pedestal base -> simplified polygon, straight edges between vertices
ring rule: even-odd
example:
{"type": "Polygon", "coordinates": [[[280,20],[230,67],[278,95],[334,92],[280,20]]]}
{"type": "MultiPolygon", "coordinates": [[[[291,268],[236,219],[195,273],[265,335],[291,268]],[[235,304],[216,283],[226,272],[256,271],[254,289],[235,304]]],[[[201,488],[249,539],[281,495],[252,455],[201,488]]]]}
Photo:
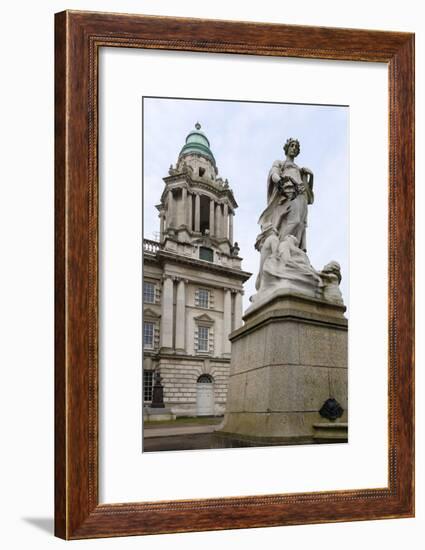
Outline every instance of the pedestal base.
{"type": "Polygon", "coordinates": [[[346,307],[321,300],[293,294],[286,292],[277,292],[269,302],[250,308],[244,318],[247,324],[231,334],[232,352],[226,412],[222,431],[237,436],[260,438],[264,444],[275,444],[279,441],[284,442],[302,443],[319,441],[317,425],[332,423],[320,416],[319,411],[326,400],[331,397],[336,399],[345,411],[338,420],[339,424],[347,422],[347,321],[343,314],[346,307]]]}
{"type": "Polygon", "coordinates": [[[340,422],[322,422],[314,425],[314,433],[313,437],[316,442],[321,442],[325,443],[334,442],[344,442],[348,440],[348,424],[340,422]]]}

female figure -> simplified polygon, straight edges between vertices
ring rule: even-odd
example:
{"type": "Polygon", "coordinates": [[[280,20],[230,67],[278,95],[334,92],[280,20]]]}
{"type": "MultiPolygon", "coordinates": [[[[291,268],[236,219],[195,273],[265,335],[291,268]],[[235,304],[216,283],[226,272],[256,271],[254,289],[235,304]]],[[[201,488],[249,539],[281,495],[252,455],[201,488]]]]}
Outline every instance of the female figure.
{"type": "Polygon", "coordinates": [[[270,224],[274,226],[279,235],[279,240],[283,240],[287,235],[294,235],[299,243],[299,248],[306,252],[307,205],[314,202],[313,185],[313,173],[307,168],[301,168],[293,161],[300,152],[300,145],[297,139],[289,138],[285,144],[284,149],[286,157],[285,161],[278,160],[274,162],[268,176],[267,185],[267,207],[260,216],[259,223],[262,228],[270,224]],[[295,189],[295,196],[291,198],[285,195],[285,191],[290,185],[295,189]]]}

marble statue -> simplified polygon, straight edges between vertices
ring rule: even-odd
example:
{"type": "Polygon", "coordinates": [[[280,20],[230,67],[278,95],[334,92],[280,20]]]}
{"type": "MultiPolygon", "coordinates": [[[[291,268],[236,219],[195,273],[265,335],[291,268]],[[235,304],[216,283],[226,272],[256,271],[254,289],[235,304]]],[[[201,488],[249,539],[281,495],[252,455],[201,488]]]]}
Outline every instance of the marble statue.
{"type": "Polygon", "coordinates": [[[311,264],[307,255],[306,238],[308,207],[314,203],[313,182],[314,176],[311,170],[304,167],[300,168],[293,160],[300,154],[300,144],[297,139],[289,138],[284,145],[284,149],[286,157],[284,161],[278,160],[273,163],[267,178],[267,206],[258,220],[261,230],[254,247],[260,252],[260,265],[255,287],[258,293],[251,297],[252,302],[265,301],[281,289],[338,304],[344,304],[339,286],[341,279],[340,265],[335,261],[329,262],[321,271],[317,271],[311,264]]]}
{"type": "Polygon", "coordinates": [[[326,300],[329,301],[341,304],[343,304],[343,300],[341,292],[339,287],[341,280],[341,272],[339,263],[335,261],[331,261],[322,269],[321,274],[322,280],[324,284],[323,295],[326,300]]]}
{"type": "Polygon", "coordinates": [[[300,145],[297,139],[289,138],[285,144],[284,149],[286,157],[284,161],[277,160],[272,164],[267,180],[267,206],[261,215],[259,221],[262,230],[271,223],[278,231],[280,240],[291,234],[297,237],[301,249],[306,251],[306,234],[308,206],[314,202],[313,185],[313,174],[311,170],[305,167],[301,168],[293,161],[300,154],[300,145]]]}

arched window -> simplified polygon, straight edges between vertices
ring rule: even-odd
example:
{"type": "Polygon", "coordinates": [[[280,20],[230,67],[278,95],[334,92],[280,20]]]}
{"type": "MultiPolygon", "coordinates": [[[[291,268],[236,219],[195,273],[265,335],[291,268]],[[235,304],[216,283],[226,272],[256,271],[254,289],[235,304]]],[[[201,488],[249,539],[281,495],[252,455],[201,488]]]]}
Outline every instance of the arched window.
{"type": "Polygon", "coordinates": [[[209,384],[213,383],[213,379],[211,375],[207,374],[203,374],[198,378],[197,383],[205,383],[209,384]]]}

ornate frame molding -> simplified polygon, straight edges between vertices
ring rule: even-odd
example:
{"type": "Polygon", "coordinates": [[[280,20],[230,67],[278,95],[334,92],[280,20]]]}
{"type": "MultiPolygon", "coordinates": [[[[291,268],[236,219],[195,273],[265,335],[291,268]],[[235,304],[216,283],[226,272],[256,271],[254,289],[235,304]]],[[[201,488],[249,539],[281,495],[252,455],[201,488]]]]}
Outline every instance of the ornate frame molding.
{"type": "Polygon", "coordinates": [[[55,534],[68,539],[209,530],[401,517],[411,517],[414,513],[414,206],[414,34],[405,33],[311,27],[69,11],[56,14],[55,53],[55,231],[55,290],[56,294],[55,317],[55,534]],[[102,46],[327,59],[388,63],[389,69],[389,321],[389,409],[388,413],[389,457],[388,486],[383,489],[346,490],[332,492],[270,495],[181,501],[98,504],[98,179],[97,136],[98,52],[102,46]]]}

